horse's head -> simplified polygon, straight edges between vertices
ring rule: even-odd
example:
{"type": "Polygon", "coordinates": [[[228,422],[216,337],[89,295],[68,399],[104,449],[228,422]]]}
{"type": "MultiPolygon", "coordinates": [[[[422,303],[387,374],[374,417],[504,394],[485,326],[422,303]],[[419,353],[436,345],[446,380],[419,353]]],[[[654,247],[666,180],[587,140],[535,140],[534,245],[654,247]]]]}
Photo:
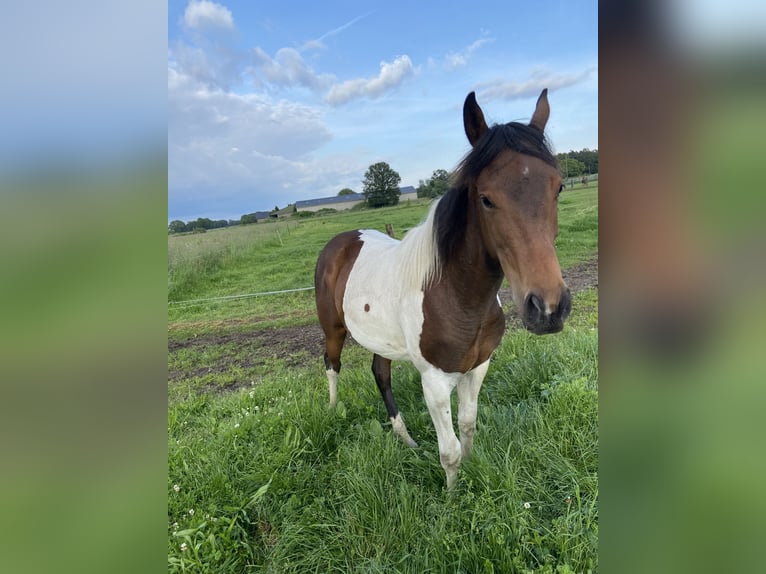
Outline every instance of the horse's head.
{"type": "Polygon", "coordinates": [[[550,113],[546,89],[540,95],[530,124],[510,123],[488,127],[473,92],[466,98],[464,106],[464,125],[467,137],[474,149],[465,160],[461,171],[467,172],[469,209],[477,213],[482,237],[488,255],[499,263],[511,287],[513,299],[526,328],[537,335],[562,331],[563,323],[571,309],[571,296],[562,276],[554,245],[558,230],[558,196],[563,187],[556,161],[545,143],[543,132],[550,113]]]}

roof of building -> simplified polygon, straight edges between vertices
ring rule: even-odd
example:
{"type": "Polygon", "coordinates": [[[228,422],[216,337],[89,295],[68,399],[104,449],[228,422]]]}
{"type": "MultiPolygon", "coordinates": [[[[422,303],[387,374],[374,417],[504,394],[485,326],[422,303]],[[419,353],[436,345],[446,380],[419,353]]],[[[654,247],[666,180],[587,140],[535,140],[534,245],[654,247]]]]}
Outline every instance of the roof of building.
{"type": "Polygon", "coordinates": [[[344,195],[298,201],[296,203],[296,208],[321,205],[327,205],[352,201],[357,201],[365,199],[364,195],[359,193],[344,195]]]}
{"type": "MultiPolygon", "coordinates": [[[[355,193],[353,194],[335,196],[305,200],[300,201],[296,201],[296,208],[308,207],[322,205],[329,205],[351,201],[361,201],[365,199],[364,193],[355,193]]],[[[413,186],[400,187],[400,193],[404,194],[417,192],[413,186]]]]}

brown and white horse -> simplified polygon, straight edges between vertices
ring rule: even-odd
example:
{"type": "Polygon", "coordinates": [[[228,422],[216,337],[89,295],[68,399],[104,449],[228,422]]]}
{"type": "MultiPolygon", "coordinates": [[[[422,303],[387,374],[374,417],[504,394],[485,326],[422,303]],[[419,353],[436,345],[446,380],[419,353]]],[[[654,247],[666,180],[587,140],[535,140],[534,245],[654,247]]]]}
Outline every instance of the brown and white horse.
{"type": "Polygon", "coordinates": [[[472,148],[457,169],[452,187],[430,210],[424,222],[411,230],[401,242],[375,230],[355,230],[335,236],[319,255],[315,273],[316,303],[320,323],[325,335],[325,358],[331,407],[336,404],[341,351],[348,332],[361,345],[374,353],[372,370],[392,423],[393,431],[409,446],[416,447],[398,410],[391,388],[391,360],[410,360],[419,371],[425,400],[437,433],[440,458],[449,490],[454,486],[461,459],[470,455],[475,431],[478,395],[492,355],[504,332],[505,322],[497,294],[504,276],[510,284],[513,299],[526,328],[536,334],[559,332],[571,308],[571,295],[562,277],[553,242],[557,234],[557,198],[563,186],[557,164],[542,133],[549,116],[547,89],[542,91],[529,125],[515,122],[488,127],[473,92],[466,97],[463,111],[465,131],[472,148]],[[453,428],[450,395],[458,387],[460,441],[453,428]]]}

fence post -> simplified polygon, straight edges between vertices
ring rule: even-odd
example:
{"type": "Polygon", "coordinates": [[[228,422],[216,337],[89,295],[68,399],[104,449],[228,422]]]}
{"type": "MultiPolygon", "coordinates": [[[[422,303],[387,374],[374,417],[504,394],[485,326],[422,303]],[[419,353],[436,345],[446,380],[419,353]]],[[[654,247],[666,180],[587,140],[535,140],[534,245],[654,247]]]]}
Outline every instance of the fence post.
{"type": "Polygon", "coordinates": [[[387,223],[385,227],[386,227],[386,232],[390,237],[395,238],[393,227],[393,225],[389,223],[387,223]]]}

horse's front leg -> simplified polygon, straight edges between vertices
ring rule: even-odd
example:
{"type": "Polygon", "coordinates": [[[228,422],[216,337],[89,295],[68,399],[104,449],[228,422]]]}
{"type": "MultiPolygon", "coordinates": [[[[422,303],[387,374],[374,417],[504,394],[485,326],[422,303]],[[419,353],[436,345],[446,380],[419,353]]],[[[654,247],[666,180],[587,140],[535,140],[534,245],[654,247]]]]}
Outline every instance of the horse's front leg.
{"type": "Polygon", "coordinates": [[[478,396],[489,365],[489,359],[464,375],[458,382],[458,420],[462,458],[468,458],[471,454],[476,426],[478,396]]]}
{"type": "Polygon", "coordinates": [[[450,396],[461,375],[445,373],[438,369],[434,368],[422,373],[422,383],[425,400],[437,434],[441,464],[446,474],[446,482],[448,490],[454,489],[457,473],[461,460],[461,445],[453,429],[450,396]]]}

